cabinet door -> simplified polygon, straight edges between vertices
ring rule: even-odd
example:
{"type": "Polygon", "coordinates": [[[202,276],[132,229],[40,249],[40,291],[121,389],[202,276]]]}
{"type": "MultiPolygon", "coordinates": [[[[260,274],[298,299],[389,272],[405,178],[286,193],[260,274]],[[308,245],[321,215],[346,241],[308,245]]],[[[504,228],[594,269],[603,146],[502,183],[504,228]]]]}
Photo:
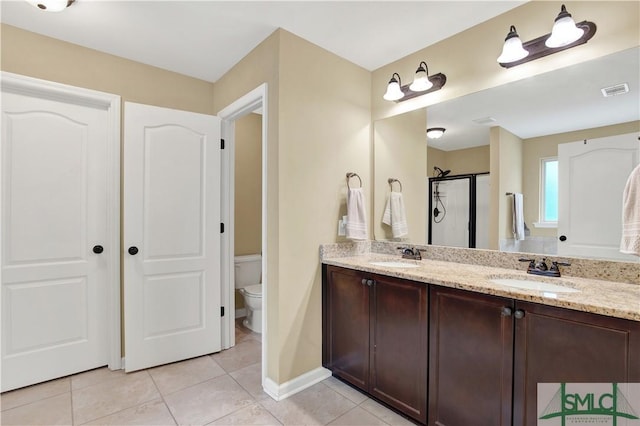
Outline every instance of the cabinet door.
{"type": "Polygon", "coordinates": [[[372,301],[371,348],[370,394],[409,415],[422,423],[426,423],[427,398],[426,400],[428,353],[428,285],[382,276],[374,276],[372,301]]]}
{"type": "Polygon", "coordinates": [[[325,282],[323,298],[324,302],[324,342],[323,365],[332,371],[334,375],[338,376],[366,391],[368,387],[369,363],[369,317],[370,313],[369,286],[361,282],[365,275],[357,271],[327,266],[325,276],[325,282]]]}
{"type": "Polygon", "coordinates": [[[432,286],[430,291],[429,404],[429,425],[454,426],[467,425],[482,426],[511,425],[512,380],[513,318],[508,311],[503,313],[504,308],[512,309],[513,302],[509,299],[463,291],[432,286]]]}
{"type": "Polygon", "coordinates": [[[640,323],[632,321],[524,302],[517,302],[517,309],[523,311],[524,316],[515,321],[516,333],[514,357],[514,424],[533,426],[537,425],[537,383],[587,383],[640,382],[640,323]]]}

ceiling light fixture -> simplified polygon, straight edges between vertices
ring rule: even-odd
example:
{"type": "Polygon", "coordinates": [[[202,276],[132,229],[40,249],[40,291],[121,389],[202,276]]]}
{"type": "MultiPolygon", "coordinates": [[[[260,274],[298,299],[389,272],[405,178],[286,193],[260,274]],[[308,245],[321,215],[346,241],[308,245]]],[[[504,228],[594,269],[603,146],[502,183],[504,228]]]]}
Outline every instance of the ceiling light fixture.
{"type": "Polygon", "coordinates": [[[587,21],[583,21],[576,24],[566,9],[565,5],[563,4],[560,12],[556,18],[551,33],[526,42],[522,43],[513,25],[511,27],[504,44],[502,53],[497,60],[502,67],[508,68],[550,55],[585,43],[593,37],[597,28],[594,22],[587,21]]]}
{"type": "Polygon", "coordinates": [[[432,139],[437,139],[441,138],[446,130],[445,128],[439,127],[435,127],[433,128],[429,128],[426,130],[427,138],[432,139]]]}
{"type": "Polygon", "coordinates": [[[398,73],[393,73],[391,78],[388,83],[387,90],[383,96],[384,100],[395,101],[403,101],[435,91],[439,90],[446,84],[446,76],[441,73],[432,75],[428,75],[428,68],[426,62],[421,61],[416,71],[413,82],[409,85],[402,86],[400,77],[398,73]]]}
{"type": "Polygon", "coordinates": [[[58,12],[64,10],[75,2],[75,0],[28,0],[26,1],[39,9],[50,12],[58,12]]]}

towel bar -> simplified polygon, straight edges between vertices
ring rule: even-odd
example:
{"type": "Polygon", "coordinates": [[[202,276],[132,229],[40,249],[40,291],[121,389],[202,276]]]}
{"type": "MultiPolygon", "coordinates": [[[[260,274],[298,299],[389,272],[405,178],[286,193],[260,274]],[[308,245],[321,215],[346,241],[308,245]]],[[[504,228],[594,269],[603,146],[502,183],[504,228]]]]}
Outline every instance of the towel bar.
{"type": "Polygon", "coordinates": [[[357,173],[349,172],[346,174],[347,185],[350,190],[349,180],[353,177],[357,177],[359,181],[360,185],[361,188],[362,186],[362,181],[360,177],[357,173]]]}
{"type": "Polygon", "coordinates": [[[400,190],[399,192],[402,192],[402,186],[401,182],[397,179],[393,178],[389,178],[388,181],[389,184],[392,192],[393,192],[393,183],[397,183],[396,182],[399,184],[400,190]]]}

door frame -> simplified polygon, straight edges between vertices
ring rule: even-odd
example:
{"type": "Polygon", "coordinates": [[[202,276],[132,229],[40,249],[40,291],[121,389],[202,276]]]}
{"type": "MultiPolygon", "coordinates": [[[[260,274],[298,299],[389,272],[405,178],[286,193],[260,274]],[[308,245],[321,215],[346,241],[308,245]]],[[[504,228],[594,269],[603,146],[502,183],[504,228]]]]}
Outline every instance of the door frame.
{"type": "Polygon", "coordinates": [[[225,148],[222,152],[221,165],[222,176],[221,181],[221,221],[226,224],[225,231],[222,235],[221,242],[221,302],[226,308],[226,313],[222,320],[222,348],[227,349],[235,345],[235,281],[234,248],[235,223],[234,219],[235,183],[234,173],[235,169],[235,121],[259,108],[263,111],[261,128],[262,134],[262,160],[261,217],[262,229],[261,233],[262,271],[262,362],[261,382],[264,389],[268,362],[267,358],[268,336],[269,325],[267,319],[268,296],[267,273],[267,145],[268,119],[268,83],[263,83],[221,110],[217,115],[222,121],[222,137],[225,141],[225,148]]]}
{"type": "MultiPolygon", "coordinates": [[[[108,174],[107,179],[107,205],[109,209],[107,213],[107,238],[105,246],[114,248],[101,255],[107,257],[107,323],[109,359],[108,366],[111,370],[121,369],[122,363],[121,343],[120,262],[120,148],[121,97],[117,95],[34,78],[3,71],[1,75],[1,91],[75,104],[95,108],[106,112],[108,123],[108,135],[107,154],[106,158],[108,174]]],[[[0,180],[2,175],[0,168],[0,180]]]]}

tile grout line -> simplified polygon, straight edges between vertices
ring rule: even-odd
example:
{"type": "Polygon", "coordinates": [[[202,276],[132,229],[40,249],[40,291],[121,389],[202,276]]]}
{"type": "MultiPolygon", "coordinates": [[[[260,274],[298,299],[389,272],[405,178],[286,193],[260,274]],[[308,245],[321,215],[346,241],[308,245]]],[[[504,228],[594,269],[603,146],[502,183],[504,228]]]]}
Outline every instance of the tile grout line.
{"type": "Polygon", "coordinates": [[[159,394],[162,401],[169,413],[173,420],[175,425],[179,425],[179,424],[170,406],[166,403],[165,396],[161,391],[154,378],[152,374],[148,373],[151,379],[159,394]]]}

